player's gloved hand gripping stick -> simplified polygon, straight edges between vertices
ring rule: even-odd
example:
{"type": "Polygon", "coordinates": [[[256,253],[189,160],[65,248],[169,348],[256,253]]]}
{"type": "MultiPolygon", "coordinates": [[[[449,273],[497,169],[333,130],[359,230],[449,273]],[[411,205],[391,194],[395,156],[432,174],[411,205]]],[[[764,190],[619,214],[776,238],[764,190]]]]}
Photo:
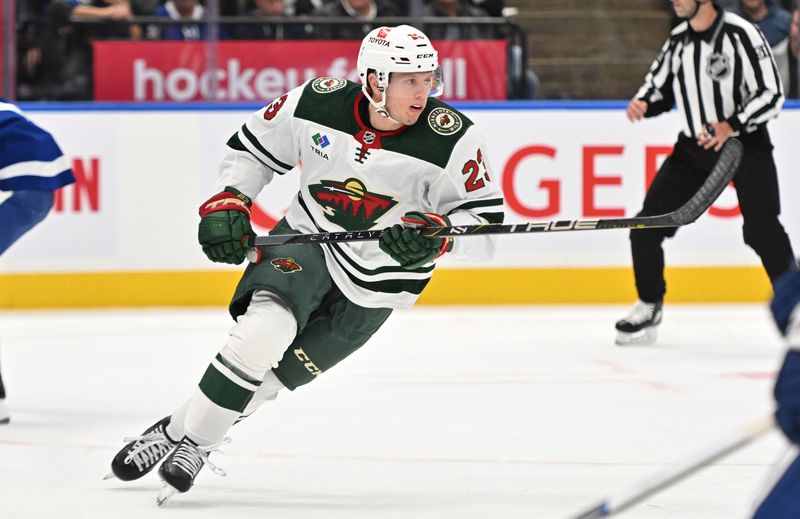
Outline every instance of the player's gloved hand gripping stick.
{"type": "Polygon", "coordinates": [[[201,205],[199,211],[201,218],[198,230],[198,239],[204,252],[211,261],[224,263],[239,264],[243,262],[247,254],[249,260],[257,263],[260,259],[260,252],[257,248],[251,249],[255,235],[250,222],[250,214],[251,200],[233,187],[226,187],[224,191],[215,195],[201,205]]]}
{"type": "Polygon", "coordinates": [[[416,211],[412,211],[401,217],[403,224],[396,224],[384,230],[380,237],[379,247],[407,270],[418,268],[441,256],[452,249],[452,237],[426,237],[416,230],[428,227],[446,227],[450,225],[449,219],[445,216],[434,213],[424,213],[416,211]]]}
{"type": "MultiPolygon", "coordinates": [[[[491,234],[509,234],[597,230],[608,229],[642,229],[668,227],[678,227],[692,223],[707,210],[734,177],[738,169],[743,151],[743,146],[736,138],[730,138],[725,144],[716,163],[709,176],[700,188],[684,205],[672,212],[661,215],[625,218],[566,220],[501,224],[491,224],[451,226],[428,225],[416,231],[421,236],[427,238],[436,238],[491,234]]],[[[381,240],[383,233],[394,233],[393,227],[383,230],[341,231],[304,234],[256,236],[253,244],[257,247],[267,245],[381,240]]]]}

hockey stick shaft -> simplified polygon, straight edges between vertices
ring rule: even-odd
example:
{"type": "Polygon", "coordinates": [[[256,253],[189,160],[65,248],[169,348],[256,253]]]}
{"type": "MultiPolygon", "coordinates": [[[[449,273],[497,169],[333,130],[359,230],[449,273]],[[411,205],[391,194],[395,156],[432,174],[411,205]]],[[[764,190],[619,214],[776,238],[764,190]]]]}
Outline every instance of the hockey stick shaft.
{"type": "Polygon", "coordinates": [[[656,493],[667,488],[693,474],[705,467],[744,447],[770,430],[774,424],[774,419],[772,413],[752,422],[743,428],[736,434],[711,446],[689,458],[685,461],[642,482],[638,486],[619,496],[604,499],[590,508],[571,519],[595,519],[611,516],[628,509],[656,493]]]}
{"type": "MultiPolygon", "coordinates": [[[[684,205],[672,212],[662,215],[625,218],[564,220],[507,224],[490,224],[424,228],[419,231],[425,237],[464,236],[494,234],[510,234],[597,230],[612,229],[642,229],[683,226],[693,222],[707,210],[725,188],[735,175],[742,157],[742,144],[736,139],[728,139],[718,160],[709,176],[701,187],[684,205]]],[[[304,234],[257,236],[254,241],[255,246],[287,244],[341,242],[378,240],[382,233],[382,229],[374,230],[327,232],[304,234]]]]}

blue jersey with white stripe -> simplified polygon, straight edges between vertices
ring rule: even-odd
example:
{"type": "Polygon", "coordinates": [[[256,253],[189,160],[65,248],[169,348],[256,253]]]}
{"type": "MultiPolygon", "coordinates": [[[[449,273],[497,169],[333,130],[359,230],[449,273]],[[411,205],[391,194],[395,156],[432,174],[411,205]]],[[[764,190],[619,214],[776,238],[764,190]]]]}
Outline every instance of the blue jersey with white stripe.
{"type": "Polygon", "coordinates": [[[53,191],[76,181],[69,163],[52,136],[25,117],[18,107],[0,97],[0,190],[5,191],[34,190],[46,190],[53,191]]]}

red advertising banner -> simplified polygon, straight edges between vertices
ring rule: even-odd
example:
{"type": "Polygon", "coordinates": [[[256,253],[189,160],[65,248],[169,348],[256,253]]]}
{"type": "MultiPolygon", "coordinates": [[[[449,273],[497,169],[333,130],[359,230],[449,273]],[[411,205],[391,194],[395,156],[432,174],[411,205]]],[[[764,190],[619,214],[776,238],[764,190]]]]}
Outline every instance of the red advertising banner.
{"type": "MultiPolygon", "coordinates": [[[[250,41],[235,42],[229,41],[218,42],[215,70],[208,70],[207,44],[200,42],[146,42],[94,41],[94,99],[101,101],[269,101],[313,77],[328,76],[357,80],[356,61],[360,41],[315,41],[262,42],[250,41]],[[215,83],[217,96],[212,96],[215,83]]],[[[498,100],[506,98],[506,42],[502,40],[449,40],[433,42],[439,53],[445,86],[444,100],[498,100]]]]}

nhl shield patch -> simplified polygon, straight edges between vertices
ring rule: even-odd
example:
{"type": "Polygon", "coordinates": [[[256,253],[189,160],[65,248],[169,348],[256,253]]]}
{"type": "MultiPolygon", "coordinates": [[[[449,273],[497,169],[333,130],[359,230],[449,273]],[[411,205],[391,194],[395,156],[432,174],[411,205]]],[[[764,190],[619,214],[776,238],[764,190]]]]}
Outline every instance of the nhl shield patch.
{"type": "Polygon", "coordinates": [[[457,132],[462,128],[463,124],[460,116],[453,111],[443,107],[439,107],[432,110],[428,116],[428,123],[432,130],[441,135],[451,135],[457,132]]]}
{"type": "Polygon", "coordinates": [[[271,262],[275,269],[280,271],[285,274],[293,273],[297,272],[302,271],[302,267],[292,258],[277,258],[271,262]]]}
{"type": "Polygon", "coordinates": [[[722,80],[731,74],[731,60],[727,55],[720,53],[713,53],[707,58],[706,73],[715,82],[723,81],[722,80]]]}
{"type": "Polygon", "coordinates": [[[323,94],[330,93],[345,87],[347,84],[346,80],[336,78],[326,77],[322,77],[314,80],[311,85],[313,90],[318,93],[323,94]]]}

